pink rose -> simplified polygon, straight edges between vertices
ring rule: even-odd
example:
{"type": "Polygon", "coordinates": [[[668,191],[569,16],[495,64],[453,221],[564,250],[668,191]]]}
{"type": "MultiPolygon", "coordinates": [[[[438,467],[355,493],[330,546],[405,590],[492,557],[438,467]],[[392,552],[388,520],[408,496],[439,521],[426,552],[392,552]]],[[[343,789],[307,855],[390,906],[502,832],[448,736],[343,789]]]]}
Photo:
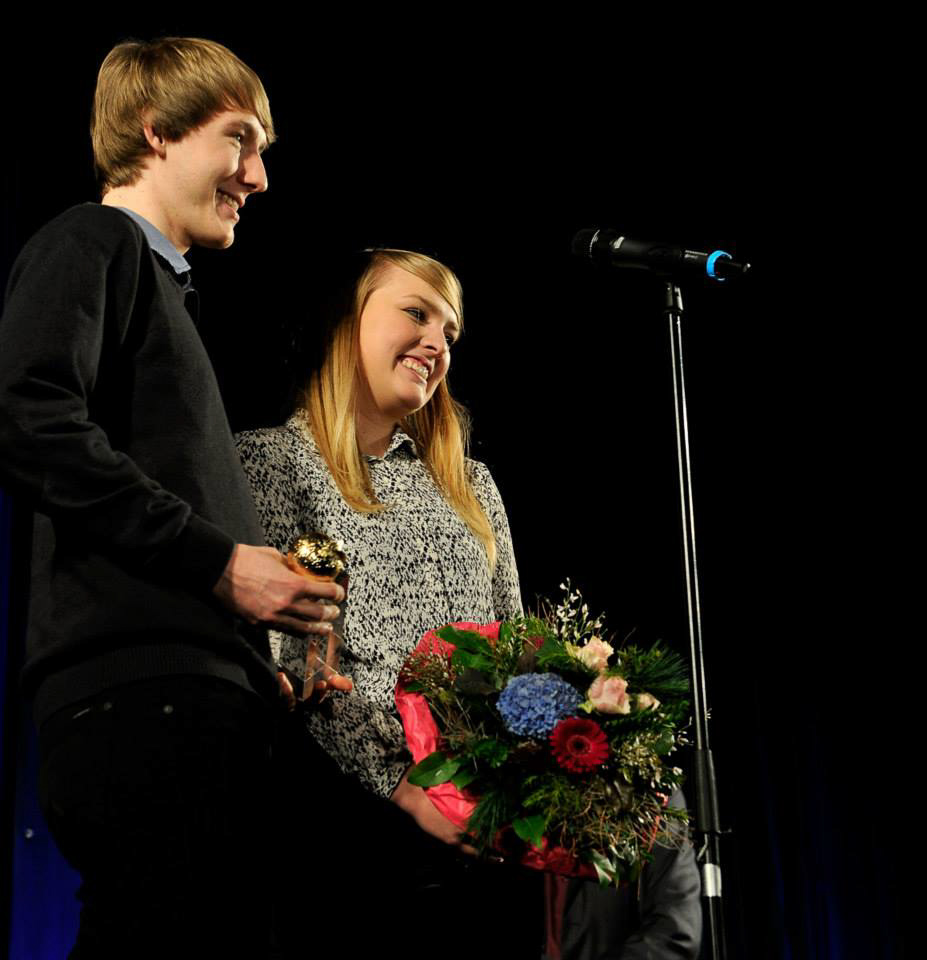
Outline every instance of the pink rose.
{"type": "Polygon", "coordinates": [[[601,671],[607,668],[608,659],[614,652],[612,646],[598,637],[594,637],[580,650],[580,659],[588,666],[593,669],[601,671]]]}
{"type": "Polygon", "coordinates": [[[601,671],[606,669],[608,658],[615,652],[611,645],[595,636],[582,647],[568,643],[565,646],[569,654],[579,660],[592,670],[601,671]]]}
{"type": "Polygon", "coordinates": [[[629,714],[631,707],[630,700],[626,692],[627,684],[623,678],[616,676],[607,677],[602,673],[590,686],[587,693],[587,697],[595,709],[602,713],[617,714],[629,714]]]}
{"type": "Polygon", "coordinates": [[[644,692],[637,695],[637,710],[656,709],[660,706],[660,701],[652,695],[646,692],[644,692]]]}

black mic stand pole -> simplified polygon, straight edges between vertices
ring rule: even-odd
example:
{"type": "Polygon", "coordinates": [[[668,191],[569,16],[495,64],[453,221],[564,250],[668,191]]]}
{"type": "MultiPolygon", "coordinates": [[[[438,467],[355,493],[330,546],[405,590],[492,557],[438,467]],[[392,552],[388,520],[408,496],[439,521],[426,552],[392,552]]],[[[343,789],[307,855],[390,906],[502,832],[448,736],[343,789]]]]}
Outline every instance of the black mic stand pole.
{"type": "Polygon", "coordinates": [[[668,318],[673,368],[673,381],[684,565],[693,690],[695,743],[695,793],[696,829],[701,839],[698,857],[701,863],[703,909],[709,953],[703,950],[702,955],[717,960],[726,958],[726,945],[723,920],[720,854],[720,829],[717,789],[708,735],[707,692],[702,641],[687,409],[683,359],[682,328],[683,306],[681,289],[673,280],[666,280],[664,314],[668,318]]]}

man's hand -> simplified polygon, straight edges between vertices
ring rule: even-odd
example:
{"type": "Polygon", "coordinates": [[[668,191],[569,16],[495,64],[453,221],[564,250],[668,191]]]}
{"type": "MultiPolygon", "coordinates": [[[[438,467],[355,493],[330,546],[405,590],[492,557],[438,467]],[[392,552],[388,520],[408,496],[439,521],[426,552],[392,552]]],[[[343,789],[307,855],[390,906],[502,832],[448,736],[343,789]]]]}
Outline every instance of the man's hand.
{"type": "Polygon", "coordinates": [[[457,846],[461,851],[476,856],[477,850],[463,842],[464,835],[460,828],[441,814],[431,802],[423,789],[409,783],[406,774],[391,796],[391,800],[412,817],[421,829],[447,844],[457,846]]]}
{"type": "Polygon", "coordinates": [[[284,631],[302,635],[309,633],[327,634],[332,630],[329,622],[338,616],[338,608],[332,603],[317,602],[311,598],[341,602],[345,596],[343,588],[336,583],[313,580],[290,570],[283,555],[273,548],[236,544],[226,569],[212,590],[223,604],[250,623],[264,623],[284,631]]]}

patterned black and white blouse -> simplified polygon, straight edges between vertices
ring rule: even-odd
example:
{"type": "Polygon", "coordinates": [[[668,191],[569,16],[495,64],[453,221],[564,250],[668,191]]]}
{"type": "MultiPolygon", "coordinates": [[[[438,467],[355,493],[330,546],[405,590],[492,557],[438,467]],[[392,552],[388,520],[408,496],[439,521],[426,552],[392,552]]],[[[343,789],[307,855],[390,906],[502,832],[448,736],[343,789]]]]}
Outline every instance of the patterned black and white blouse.
{"type": "MultiPolygon", "coordinates": [[[[241,433],[235,438],[269,545],[285,550],[298,534],[317,531],[342,540],[349,562],[349,583],[341,670],[354,681],[353,693],[333,693],[331,716],[309,713],[309,727],[314,737],[346,773],[355,775],[369,790],[385,798],[391,795],[411,762],[394,702],[394,686],[405,658],[426,631],[452,621],[492,622],[522,612],[518,579],[505,509],[487,467],[475,461],[468,461],[472,486],[494,528],[498,559],[491,575],[484,547],[437,489],[411,438],[397,429],[383,458],[366,457],[375,494],[389,508],[379,513],[359,513],[345,503],[316,445],[303,414],[297,413],[282,427],[241,433]]],[[[272,646],[279,661],[299,673],[305,661],[306,641],[272,633],[272,646]]]]}

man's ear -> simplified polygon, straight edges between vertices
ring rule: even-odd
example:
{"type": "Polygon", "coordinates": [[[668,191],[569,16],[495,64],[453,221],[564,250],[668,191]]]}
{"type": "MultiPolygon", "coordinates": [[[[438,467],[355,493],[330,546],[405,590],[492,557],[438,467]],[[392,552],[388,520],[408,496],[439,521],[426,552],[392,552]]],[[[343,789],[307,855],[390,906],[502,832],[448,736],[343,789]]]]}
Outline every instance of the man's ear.
{"type": "Polygon", "coordinates": [[[152,118],[143,116],[142,120],[144,136],[151,150],[159,157],[163,159],[166,153],[166,140],[161,136],[153,122],[152,118]]]}

